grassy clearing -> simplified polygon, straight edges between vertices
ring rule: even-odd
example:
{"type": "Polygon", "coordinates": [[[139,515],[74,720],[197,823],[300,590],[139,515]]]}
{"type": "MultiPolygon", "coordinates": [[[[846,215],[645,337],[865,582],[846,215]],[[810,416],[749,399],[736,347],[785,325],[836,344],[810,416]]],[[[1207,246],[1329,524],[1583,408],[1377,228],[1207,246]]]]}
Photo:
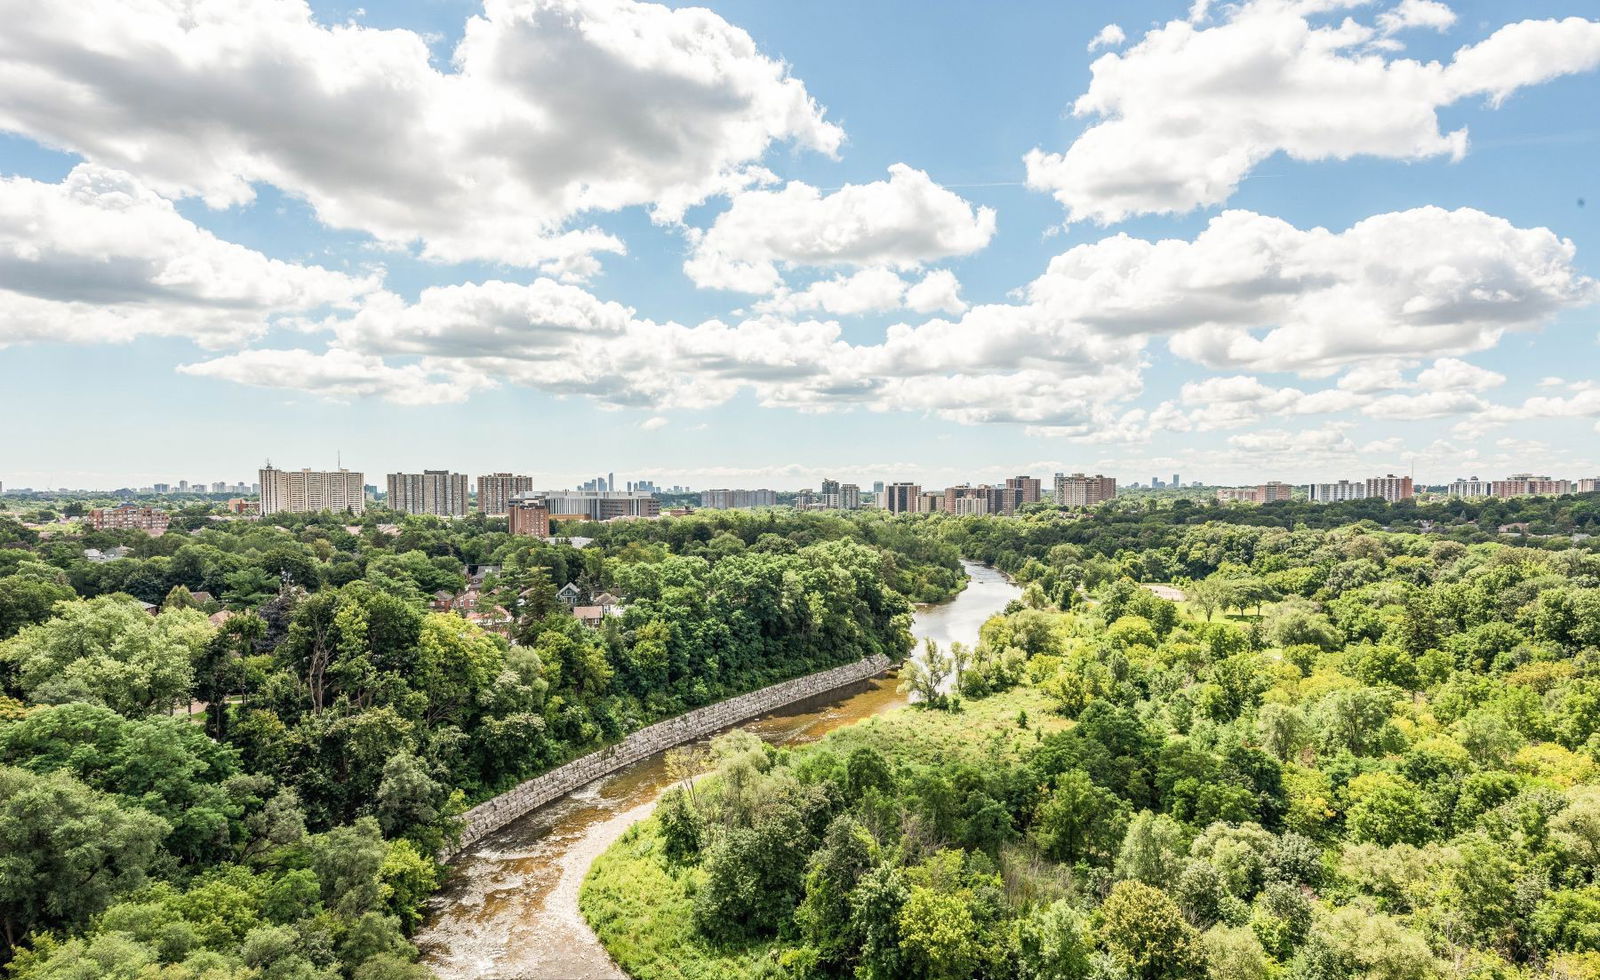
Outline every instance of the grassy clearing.
{"type": "Polygon", "coordinates": [[[1003,758],[1014,759],[1037,740],[1036,730],[1048,734],[1070,727],[1072,723],[1051,710],[1051,701],[1038,688],[1023,686],[979,700],[962,700],[960,712],[904,708],[831,732],[817,744],[845,756],[861,745],[877,749],[890,763],[911,762],[935,764],[1003,758]],[[1026,711],[1029,727],[1026,731],[1017,724],[1019,713],[1026,711]]]}

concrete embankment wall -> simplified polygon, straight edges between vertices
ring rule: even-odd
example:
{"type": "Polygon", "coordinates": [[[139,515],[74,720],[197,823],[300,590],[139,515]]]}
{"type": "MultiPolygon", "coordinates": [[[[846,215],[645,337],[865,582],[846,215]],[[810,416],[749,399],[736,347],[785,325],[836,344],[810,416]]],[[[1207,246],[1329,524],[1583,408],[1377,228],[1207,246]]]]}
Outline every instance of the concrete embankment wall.
{"type": "Polygon", "coordinates": [[[465,812],[460,848],[465,848],[516,819],[592,781],[652,755],[785,706],[882,674],[892,665],[888,659],[880,655],[731,698],[640,729],[615,744],[559,766],[465,812]]]}

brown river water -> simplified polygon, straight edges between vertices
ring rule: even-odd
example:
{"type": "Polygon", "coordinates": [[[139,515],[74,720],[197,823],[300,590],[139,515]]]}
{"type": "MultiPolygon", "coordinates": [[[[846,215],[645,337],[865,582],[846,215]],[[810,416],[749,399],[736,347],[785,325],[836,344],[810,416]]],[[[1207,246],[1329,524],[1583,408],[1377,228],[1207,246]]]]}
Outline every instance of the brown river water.
{"type": "MultiPolygon", "coordinates": [[[[460,854],[454,862],[451,880],[430,902],[429,919],[415,939],[426,963],[441,978],[539,978],[543,980],[588,980],[626,978],[602,949],[577,910],[578,889],[591,863],[631,825],[647,816],[671,781],[663,754],[640,761],[521,818],[460,854]]],[[[907,703],[892,677],[883,677],[804,701],[737,726],[776,744],[800,744],[907,703]]],[[[918,610],[913,627],[916,639],[931,638],[946,648],[953,641],[975,644],[981,624],[1021,592],[995,570],[968,563],[969,586],[951,602],[918,610]]]]}

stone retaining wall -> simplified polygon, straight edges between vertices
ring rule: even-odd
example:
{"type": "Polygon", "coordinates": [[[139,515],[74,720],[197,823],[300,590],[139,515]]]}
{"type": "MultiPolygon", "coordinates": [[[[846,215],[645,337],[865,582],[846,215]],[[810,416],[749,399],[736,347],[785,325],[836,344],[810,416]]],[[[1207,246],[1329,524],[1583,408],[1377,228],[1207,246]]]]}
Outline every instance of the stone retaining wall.
{"type": "Polygon", "coordinates": [[[638,730],[617,743],[557,767],[465,812],[460,846],[454,854],[531,811],[594,780],[647,757],[790,704],[879,675],[892,665],[886,657],[879,655],[850,664],[787,681],[694,710],[638,730]]]}

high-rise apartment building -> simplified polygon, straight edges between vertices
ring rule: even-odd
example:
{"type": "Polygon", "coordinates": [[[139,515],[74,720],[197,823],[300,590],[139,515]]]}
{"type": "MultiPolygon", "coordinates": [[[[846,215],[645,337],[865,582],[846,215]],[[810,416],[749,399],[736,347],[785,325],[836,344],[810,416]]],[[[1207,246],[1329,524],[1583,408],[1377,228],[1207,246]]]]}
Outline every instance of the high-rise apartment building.
{"type": "Polygon", "coordinates": [[[836,480],[824,479],[817,497],[817,504],[824,509],[859,509],[861,505],[861,493],[858,485],[842,483],[836,480]]]}
{"type": "Polygon", "coordinates": [[[426,470],[421,473],[390,473],[387,478],[387,507],[402,513],[451,517],[463,517],[467,515],[468,497],[468,479],[466,474],[452,473],[446,470],[426,470]]]}
{"type": "Polygon", "coordinates": [[[1366,487],[1365,496],[1369,498],[1376,497],[1381,498],[1388,502],[1396,502],[1414,497],[1413,482],[1410,476],[1397,476],[1393,474],[1388,474],[1383,477],[1369,478],[1365,481],[1366,487]]]}
{"type": "Polygon", "coordinates": [[[1293,486],[1280,481],[1269,481],[1256,488],[1259,503],[1266,503],[1291,500],[1293,496],[1293,486]]]}
{"type": "Polygon", "coordinates": [[[892,513],[915,513],[920,510],[922,493],[920,485],[907,482],[898,482],[887,485],[884,490],[884,507],[892,513]]]}
{"type": "Polygon", "coordinates": [[[1005,487],[1016,495],[1016,506],[1040,502],[1042,498],[1042,480],[1030,476],[1021,475],[1006,479],[1005,487]]]}
{"type": "Polygon", "coordinates": [[[1308,492],[1309,499],[1313,502],[1325,504],[1364,499],[1367,495],[1367,483],[1363,480],[1341,480],[1334,482],[1309,484],[1308,492]]]}
{"type": "Polygon", "coordinates": [[[1081,473],[1066,474],[1056,473],[1054,480],[1054,493],[1056,505],[1063,507],[1088,507],[1116,498],[1116,479],[1097,474],[1091,477],[1081,473]]]}
{"type": "Polygon", "coordinates": [[[259,470],[262,515],[282,512],[297,513],[317,513],[325,510],[359,515],[364,512],[365,498],[362,472],[343,469],[332,471],[316,471],[308,469],[288,471],[275,468],[269,465],[259,470]]]}
{"type": "Polygon", "coordinates": [[[713,489],[700,492],[700,506],[705,509],[725,510],[730,509],[748,509],[777,506],[777,493],[770,489],[745,490],[725,489],[713,489]]]}
{"type": "Polygon", "coordinates": [[[1449,485],[1448,492],[1451,496],[1466,498],[1476,498],[1489,496],[1491,492],[1491,482],[1473,476],[1469,478],[1458,478],[1449,485]]]}
{"type": "Polygon", "coordinates": [[[1576,492],[1583,493],[1600,492],[1600,477],[1594,477],[1592,478],[1582,478],[1577,481],[1576,492]]]}
{"type": "Polygon", "coordinates": [[[1504,480],[1492,481],[1489,495],[1502,498],[1539,495],[1548,496],[1556,496],[1574,493],[1574,487],[1572,481],[1554,479],[1548,476],[1537,476],[1529,473],[1514,474],[1504,480]]]}
{"type": "Polygon", "coordinates": [[[963,495],[953,499],[950,512],[957,515],[986,515],[990,513],[988,496],[980,495],[963,495]]]}
{"type": "Polygon", "coordinates": [[[480,475],[477,479],[477,507],[480,514],[499,516],[508,514],[512,500],[518,496],[533,491],[532,477],[502,472],[485,475],[480,475]]]}
{"type": "Polygon", "coordinates": [[[507,507],[509,530],[512,535],[534,536],[543,538],[550,536],[550,511],[544,498],[524,497],[508,502],[507,507]]]}

